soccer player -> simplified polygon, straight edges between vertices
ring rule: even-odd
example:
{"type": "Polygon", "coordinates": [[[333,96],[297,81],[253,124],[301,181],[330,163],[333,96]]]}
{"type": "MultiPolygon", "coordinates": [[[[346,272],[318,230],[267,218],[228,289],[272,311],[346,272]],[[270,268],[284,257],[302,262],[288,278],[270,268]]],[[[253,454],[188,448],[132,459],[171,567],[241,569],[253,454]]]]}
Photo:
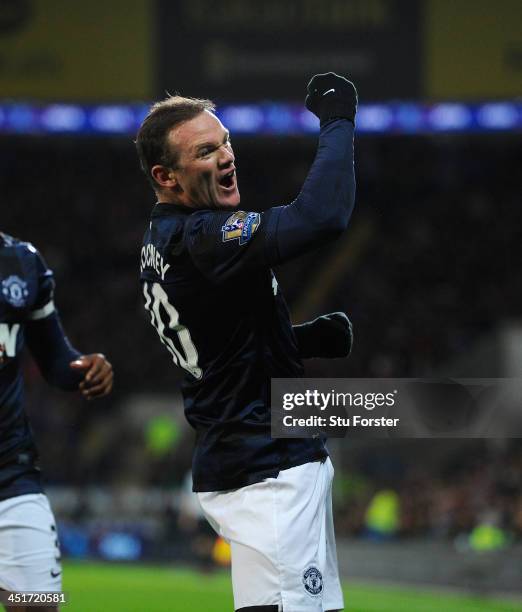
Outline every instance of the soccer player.
{"type": "MultiPolygon", "coordinates": [[[[112,366],[102,354],[82,355],[72,347],[63,330],[53,300],[54,283],[53,275],[36,249],[30,244],[0,233],[0,589],[6,591],[61,591],[61,576],[60,555],[54,518],[46,496],[43,492],[40,471],[37,464],[38,455],[33,436],[24,408],[24,387],[21,362],[24,343],[28,346],[47,382],[65,390],[78,390],[89,400],[107,395],[111,391],[113,378],[112,366]]],[[[56,610],[57,606],[48,606],[46,610],[56,610]]],[[[22,606],[12,610],[24,610],[22,606]]]]}
{"type": "MultiPolygon", "coordinates": [[[[228,130],[218,121],[211,101],[173,96],[154,105],[140,127],[136,143],[141,164],[158,198],[141,249],[141,283],[151,322],[177,365],[187,370],[182,387],[186,417],[198,434],[193,459],[193,483],[206,516],[219,534],[231,543],[235,610],[265,612],[335,611],[344,607],[337,566],[331,504],[332,466],[322,439],[272,439],[270,421],[270,378],[303,376],[302,358],[347,356],[351,345],[351,327],[344,313],[329,314],[305,325],[292,327],[286,305],[271,268],[337,238],[346,227],[353,208],[355,191],[353,141],[357,96],[353,84],[335,73],[316,75],[309,83],[305,106],[321,119],[317,155],[299,196],[291,204],[268,209],[262,213],[238,210],[240,200],[234,155],[228,130]]],[[[274,173],[285,171],[272,159],[274,173]]]]}

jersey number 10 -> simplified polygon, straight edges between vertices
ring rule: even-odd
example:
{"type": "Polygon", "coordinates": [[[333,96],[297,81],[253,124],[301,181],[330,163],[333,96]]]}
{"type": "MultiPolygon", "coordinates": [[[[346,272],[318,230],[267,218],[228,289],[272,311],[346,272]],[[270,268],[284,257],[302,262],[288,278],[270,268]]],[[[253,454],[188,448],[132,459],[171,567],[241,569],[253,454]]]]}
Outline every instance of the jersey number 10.
{"type": "Polygon", "coordinates": [[[202,370],[198,365],[198,353],[188,329],[179,323],[179,314],[175,307],[169,302],[167,294],[159,283],[150,283],[144,282],[143,289],[145,300],[145,308],[150,312],[151,322],[158,334],[161,341],[171,353],[174,363],[185,369],[197,379],[202,378],[202,370]],[[174,342],[176,338],[181,348],[176,347],[174,342]]]}

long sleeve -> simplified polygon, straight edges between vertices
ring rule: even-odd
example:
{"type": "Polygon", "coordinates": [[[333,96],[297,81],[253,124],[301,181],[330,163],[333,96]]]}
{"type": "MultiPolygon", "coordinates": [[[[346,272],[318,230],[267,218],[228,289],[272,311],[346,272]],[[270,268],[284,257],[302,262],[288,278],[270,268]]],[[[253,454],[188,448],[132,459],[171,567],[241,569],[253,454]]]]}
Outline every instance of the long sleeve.
{"type": "Polygon", "coordinates": [[[355,183],[353,137],[354,125],[348,120],[338,119],[325,124],[321,129],[317,154],[303,187],[297,198],[289,205],[272,209],[275,219],[271,219],[276,253],[271,253],[269,258],[275,257],[272,263],[280,263],[303,253],[335,238],[346,229],[353,210],[355,199],[355,183]]]}
{"type": "Polygon", "coordinates": [[[26,340],[29,348],[47,382],[64,390],[77,390],[79,384],[83,379],[83,372],[79,373],[70,368],[69,363],[78,358],[81,354],[72,347],[62,327],[58,314],[55,310],[53,313],[45,318],[31,321],[26,325],[26,340]]]}
{"type": "Polygon", "coordinates": [[[218,282],[255,267],[270,267],[296,257],[338,237],[347,226],[354,207],[355,195],[354,151],[354,125],[346,119],[335,119],[321,127],[317,154],[300,193],[293,202],[285,206],[273,207],[262,213],[239,211],[223,211],[201,210],[192,214],[186,224],[184,236],[191,258],[204,275],[218,282]]]}

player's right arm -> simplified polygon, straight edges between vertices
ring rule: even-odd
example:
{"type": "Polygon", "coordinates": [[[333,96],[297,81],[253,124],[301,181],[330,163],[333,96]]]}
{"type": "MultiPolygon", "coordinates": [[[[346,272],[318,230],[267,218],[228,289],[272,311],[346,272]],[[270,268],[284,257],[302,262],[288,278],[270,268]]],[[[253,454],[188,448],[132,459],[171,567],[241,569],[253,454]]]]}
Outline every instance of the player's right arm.
{"type": "Polygon", "coordinates": [[[336,238],[346,229],[354,206],[355,194],[354,153],[353,144],[357,98],[357,93],[353,83],[334,73],[314,75],[308,85],[305,106],[320,119],[320,131],[318,151],[315,160],[299,195],[290,205],[274,209],[272,223],[275,236],[275,263],[280,263],[336,238]]]}
{"type": "Polygon", "coordinates": [[[190,254],[197,267],[208,277],[217,282],[224,280],[248,268],[263,266],[271,267],[289,260],[335,239],[346,229],[354,206],[355,196],[354,150],[353,143],[357,96],[354,84],[339,76],[329,73],[325,75],[317,75],[309,82],[306,106],[319,117],[321,124],[317,154],[300,193],[291,204],[272,208],[263,213],[200,211],[194,213],[186,224],[185,237],[190,254]]]}
{"type": "Polygon", "coordinates": [[[271,209],[268,232],[273,235],[272,250],[267,255],[272,265],[282,263],[338,238],[347,227],[352,213],[355,199],[355,183],[353,153],[353,137],[354,125],[346,119],[335,119],[321,127],[318,151],[315,160],[299,195],[290,205],[271,209]]]}

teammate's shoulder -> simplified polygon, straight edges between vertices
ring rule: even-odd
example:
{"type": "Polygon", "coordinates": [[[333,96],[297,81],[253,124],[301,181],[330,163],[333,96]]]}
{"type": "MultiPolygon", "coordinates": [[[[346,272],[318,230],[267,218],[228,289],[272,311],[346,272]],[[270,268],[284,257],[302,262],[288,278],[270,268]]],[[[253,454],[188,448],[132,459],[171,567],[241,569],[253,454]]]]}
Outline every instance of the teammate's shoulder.
{"type": "Polygon", "coordinates": [[[14,237],[3,232],[0,232],[0,247],[8,249],[15,249],[19,255],[33,256],[37,255],[38,251],[34,245],[28,241],[24,241],[16,237],[14,237]]]}

